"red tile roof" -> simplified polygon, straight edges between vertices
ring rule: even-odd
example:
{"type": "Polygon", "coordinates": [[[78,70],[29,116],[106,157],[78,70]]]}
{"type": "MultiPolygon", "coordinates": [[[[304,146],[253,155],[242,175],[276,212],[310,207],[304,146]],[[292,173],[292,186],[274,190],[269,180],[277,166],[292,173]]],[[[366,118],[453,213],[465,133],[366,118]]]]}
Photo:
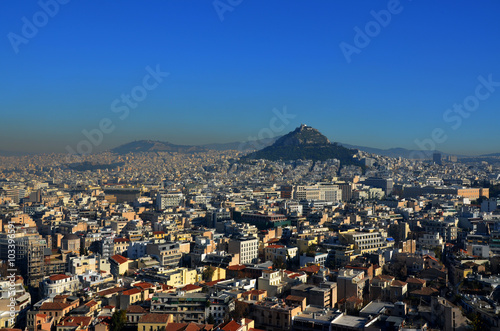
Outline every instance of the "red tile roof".
{"type": "Polygon", "coordinates": [[[219,327],[222,329],[220,330],[229,331],[236,331],[243,327],[241,325],[233,320],[232,320],[225,324],[226,325],[219,327]]]}
{"type": "Polygon", "coordinates": [[[224,281],[222,280],[214,280],[216,281],[206,282],[205,285],[210,287],[215,285],[219,282],[224,281]]]}
{"type": "Polygon", "coordinates": [[[236,271],[240,271],[245,269],[247,267],[244,265],[231,265],[233,266],[229,266],[228,265],[227,270],[236,271]]]}
{"type": "Polygon", "coordinates": [[[63,274],[57,274],[55,275],[49,276],[49,279],[52,281],[56,281],[66,279],[71,277],[63,274]]]}
{"type": "Polygon", "coordinates": [[[146,310],[140,306],[138,305],[130,305],[127,309],[127,313],[146,313],[146,310]]]}
{"type": "Polygon", "coordinates": [[[162,288],[162,290],[170,290],[174,289],[174,287],[166,284],[161,284],[162,288]]]}
{"type": "Polygon", "coordinates": [[[90,301],[84,304],[86,306],[91,307],[97,305],[97,302],[93,300],[90,301]]]}
{"type": "Polygon", "coordinates": [[[132,295],[137,294],[142,292],[142,290],[137,288],[133,288],[128,290],[127,290],[122,293],[122,295],[132,295]]]}
{"type": "Polygon", "coordinates": [[[406,283],[398,280],[394,280],[391,284],[391,286],[403,287],[408,284],[406,283]]]}
{"type": "Polygon", "coordinates": [[[282,245],[267,245],[269,246],[265,247],[265,249],[270,248],[283,248],[286,246],[282,245]]]}
{"type": "Polygon", "coordinates": [[[63,310],[69,307],[70,305],[66,303],[54,302],[44,302],[40,307],[40,311],[49,310],[63,310]]]}
{"type": "Polygon", "coordinates": [[[143,289],[147,289],[153,287],[154,285],[150,283],[146,282],[139,282],[141,283],[137,283],[132,286],[137,287],[139,287],[143,289]]]}
{"type": "Polygon", "coordinates": [[[312,265],[310,266],[301,268],[299,271],[303,271],[307,273],[315,273],[319,272],[319,271],[321,267],[316,265],[312,265]]]}
{"type": "Polygon", "coordinates": [[[125,290],[127,290],[123,287],[115,287],[113,288],[104,290],[97,293],[100,296],[105,296],[116,293],[121,292],[125,290]]]}
{"type": "Polygon", "coordinates": [[[189,284],[185,286],[181,289],[184,291],[190,291],[202,289],[202,287],[192,284],[189,284]]]}
{"type": "Polygon", "coordinates": [[[69,316],[65,318],[57,325],[60,326],[89,326],[91,323],[93,318],[89,316],[69,316]]]}
{"type": "Polygon", "coordinates": [[[406,279],[407,284],[408,283],[419,284],[425,284],[426,282],[425,280],[417,278],[410,277],[406,279]]]}
{"type": "Polygon", "coordinates": [[[209,324],[205,324],[185,323],[168,323],[167,327],[166,327],[165,331],[196,331],[207,330],[211,330],[213,329],[213,325],[209,324]]]}
{"type": "Polygon", "coordinates": [[[127,259],[127,258],[121,255],[117,254],[118,255],[114,255],[110,258],[113,260],[117,263],[120,264],[122,264],[130,260],[127,259]]]}

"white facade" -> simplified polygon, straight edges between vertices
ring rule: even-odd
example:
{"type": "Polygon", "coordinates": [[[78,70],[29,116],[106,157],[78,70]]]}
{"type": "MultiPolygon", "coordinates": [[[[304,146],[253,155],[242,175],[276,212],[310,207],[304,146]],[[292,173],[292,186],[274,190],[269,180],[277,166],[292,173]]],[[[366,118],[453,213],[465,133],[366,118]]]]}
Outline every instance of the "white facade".
{"type": "Polygon", "coordinates": [[[229,242],[229,254],[239,254],[240,258],[240,264],[249,264],[256,263],[258,258],[258,239],[251,237],[244,237],[242,238],[234,239],[229,242]]]}
{"type": "Polygon", "coordinates": [[[75,275],[71,276],[60,274],[56,275],[53,275],[46,278],[40,283],[40,291],[43,297],[53,297],[57,295],[65,293],[73,293],[79,290],[81,288],[79,278],[75,275]]]}

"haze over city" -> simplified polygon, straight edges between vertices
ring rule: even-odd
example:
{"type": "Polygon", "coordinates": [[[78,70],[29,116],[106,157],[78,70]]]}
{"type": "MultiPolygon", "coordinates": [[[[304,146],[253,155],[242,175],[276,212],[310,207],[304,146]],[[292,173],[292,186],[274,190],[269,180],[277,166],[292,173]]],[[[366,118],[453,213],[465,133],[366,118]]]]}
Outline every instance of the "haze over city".
{"type": "Polygon", "coordinates": [[[474,155],[498,152],[500,108],[499,19],[500,3],[484,2],[479,6],[464,2],[440,1],[330,1],[300,2],[236,1],[231,5],[215,1],[175,1],[122,2],[76,1],[62,2],[45,17],[37,14],[44,9],[35,1],[9,1],[1,2],[3,17],[0,21],[1,47],[0,150],[28,152],[67,152],[66,146],[75,147],[85,136],[81,131],[97,129],[102,119],[109,119],[114,127],[92,151],[103,151],[134,140],[151,139],[191,145],[221,142],[245,141],[269,127],[277,109],[293,115],[280,130],[271,130],[274,135],[282,135],[303,123],[316,127],[332,141],[379,148],[430,149],[429,138],[437,149],[449,153],[474,155]],[[125,114],[115,108],[125,105],[121,95],[131,93],[136,86],[142,86],[148,68],[166,73],[161,82],[147,81],[154,86],[125,114]],[[490,81],[488,86],[479,88],[481,97],[472,98],[483,81],[490,81]],[[462,105],[462,110],[453,110],[455,104],[462,105]]]}
{"type": "Polygon", "coordinates": [[[500,67],[500,5],[499,1],[361,0],[271,1],[257,0],[107,1],[87,0],[0,0],[0,222],[0,331],[491,331],[500,330],[500,67]]]}

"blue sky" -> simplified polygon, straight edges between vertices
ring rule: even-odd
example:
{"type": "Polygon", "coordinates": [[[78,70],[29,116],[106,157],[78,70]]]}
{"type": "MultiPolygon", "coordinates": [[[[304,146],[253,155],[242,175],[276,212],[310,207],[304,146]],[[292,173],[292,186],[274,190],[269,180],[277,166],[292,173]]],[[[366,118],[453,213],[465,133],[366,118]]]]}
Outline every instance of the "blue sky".
{"type": "Polygon", "coordinates": [[[283,134],[303,123],[316,127],[331,140],[380,148],[399,147],[418,149],[416,141],[433,142],[438,150],[462,154],[500,153],[500,85],[481,90],[484,96],[472,111],[450,114],[461,117],[461,123],[443,118],[448,109],[475,95],[479,76],[500,83],[500,19],[500,2],[487,1],[476,4],[470,1],[281,1],[256,0],[178,1],[70,1],[60,5],[53,17],[38,13],[43,10],[37,1],[4,0],[0,3],[2,16],[0,23],[0,109],[0,150],[64,152],[67,145],[76,147],[85,137],[81,130],[98,129],[101,119],[110,119],[114,129],[92,148],[99,151],[136,139],[157,139],[183,144],[241,141],[271,132],[283,134]],[[110,108],[114,100],[142,85],[148,66],[169,73],[124,119],[110,108]],[[296,116],[280,127],[281,131],[268,130],[277,108],[296,116]],[[391,20],[375,24],[374,12],[389,11],[391,20]],[[340,44],[359,48],[346,59],[340,44]],[[39,26],[34,36],[22,26],[33,23],[36,18],[39,26]],[[357,27],[366,35],[364,44],[355,41],[357,27]],[[441,129],[441,139],[433,138],[432,131],[441,129]]]}

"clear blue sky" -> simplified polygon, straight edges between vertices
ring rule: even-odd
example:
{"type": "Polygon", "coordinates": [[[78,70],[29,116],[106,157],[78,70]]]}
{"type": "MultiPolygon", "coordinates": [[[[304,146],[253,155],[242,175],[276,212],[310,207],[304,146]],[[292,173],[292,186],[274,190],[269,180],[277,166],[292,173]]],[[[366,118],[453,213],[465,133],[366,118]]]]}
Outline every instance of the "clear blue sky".
{"type": "Polygon", "coordinates": [[[287,108],[288,113],[295,115],[283,128],[280,122],[272,122],[285,133],[304,123],[317,128],[331,140],[380,148],[401,147],[416,149],[415,139],[431,139],[434,128],[441,128],[447,137],[436,144],[437,149],[454,153],[476,154],[500,151],[500,86],[481,89],[482,99],[474,112],[467,112],[462,121],[442,119],[448,108],[475,94],[479,75],[500,83],[500,2],[402,0],[391,15],[390,22],[371,32],[370,42],[351,55],[349,64],[340,47],[341,43],[355,46],[355,28],[376,27],[371,11],[379,11],[392,6],[391,1],[304,1],[220,0],[218,4],[236,4],[219,16],[213,1],[126,1],[73,0],[59,6],[58,12],[45,22],[38,1],[3,0],[0,4],[2,16],[0,22],[0,108],[0,150],[64,152],[66,145],[76,146],[85,137],[81,131],[96,129],[103,118],[109,118],[115,127],[93,151],[99,151],[136,139],[157,139],[183,144],[242,141],[251,136],[268,133],[275,109],[287,108]],[[170,74],[122,120],[111,109],[112,102],[142,83],[147,67],[157,67],[170,74]],[[33,24],[34,14],[40,26],[36,34],[23,39],[23,17],[33,24]]]}

